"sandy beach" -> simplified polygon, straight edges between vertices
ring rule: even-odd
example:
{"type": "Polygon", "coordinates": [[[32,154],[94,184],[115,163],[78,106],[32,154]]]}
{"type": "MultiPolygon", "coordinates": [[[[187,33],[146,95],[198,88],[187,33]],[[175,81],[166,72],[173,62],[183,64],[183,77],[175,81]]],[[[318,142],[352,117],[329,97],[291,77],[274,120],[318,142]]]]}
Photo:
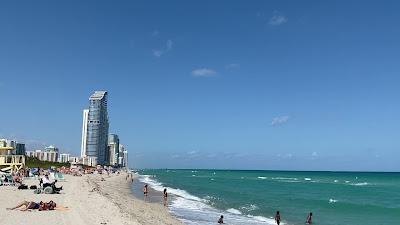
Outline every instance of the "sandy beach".
{"type": "MultiPolygon", "coordinates": [[[[119,175],[113,174],[109,176],[105,175],[87,175],[80,177],[66,176],[66,181],[57,183],[58,186],[64,186],[60,194],[34,194],[32,190],[18,190],[17,187],[4,186],[0,186],[0,216],[2,225],[20,225],[24,224],[35,225],[51,224],[66,225],[100,225],[98,224],[117,225],[166,224],[171,225],[184,224],[172,216],[164,206],[158,203],[149,203],[134,197],[131,192],[131,182],[125,180],[126,174],[123,173],[119,175]],[[68,207],[68,210],[42,211],[34,210],[25,212],[16,210],[6,210],[6,208],[12,207],[23,201],[49,201],[54,200],[59,206],[68,207]]],[[[38,180],[26,180],[24,183],[31,185],[33,184],[38,185],[38,180]]]]}

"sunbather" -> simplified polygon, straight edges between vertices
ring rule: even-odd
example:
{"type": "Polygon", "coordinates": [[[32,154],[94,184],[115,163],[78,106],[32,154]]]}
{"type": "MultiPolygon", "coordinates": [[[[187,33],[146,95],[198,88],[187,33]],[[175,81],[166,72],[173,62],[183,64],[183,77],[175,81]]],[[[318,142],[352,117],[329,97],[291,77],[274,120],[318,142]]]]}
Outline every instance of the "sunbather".
{"type": "Polygon", "coordinates": [[[23,211],[38,209],[39,211],[56,210],[68,210],[68,207],[57,206],[55,202],[51,200],[52,201],[46,202],[42,202],[42,201],[38,203],[25,201],[12,208],[7,208],[7,210],[13,210],[17,209],[23,211]]]}
{"type": "Polygon", "coordinates": [[[7,210],[13,210],[17,209],[22,211],[26,211],[32,209],[39,209],[43,203],[44,202],[37,203],[32,201],[28,202],[29,201],[25,201],[21,203],[16,206],[11,208],[7,208],[7,210]]]}

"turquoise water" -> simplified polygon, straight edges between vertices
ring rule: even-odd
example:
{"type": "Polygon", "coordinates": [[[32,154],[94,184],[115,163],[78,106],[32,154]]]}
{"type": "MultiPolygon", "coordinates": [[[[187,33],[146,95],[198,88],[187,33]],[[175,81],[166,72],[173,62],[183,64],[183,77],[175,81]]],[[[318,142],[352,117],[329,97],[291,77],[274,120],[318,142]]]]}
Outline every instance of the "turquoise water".
{"type": "Polygon", "coordinates": [[[220,170],[141,170],[140,180],[157,190],[167,187],[170,194],[175,195],[170,204],[171,212],[188,224],[214,224],[220,214],[224,215],[226,224],[273,224],[273,217],[276,211],[280,210],[284,224],[304,224],[308,213],[313,211],[314,217],[314,224],[335,225],[341,224],[354,225],[367,225],[400,224],[400,173],[369,173],[347,172],[297,172],[275,171],[242,171],[220,170]]]}

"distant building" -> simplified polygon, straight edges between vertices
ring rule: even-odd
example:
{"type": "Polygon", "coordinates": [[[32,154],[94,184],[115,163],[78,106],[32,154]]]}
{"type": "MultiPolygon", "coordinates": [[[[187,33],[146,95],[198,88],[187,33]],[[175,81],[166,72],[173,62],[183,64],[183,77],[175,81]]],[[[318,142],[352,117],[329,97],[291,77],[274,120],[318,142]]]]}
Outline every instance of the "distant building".
{"type": "Polygon", "coordinates": [[[63,163],[68,163],[70,160],[70,154],[62,153],[64,154],[59,154],[59,157],[58,162],[63,163]]]}
{"type": "Polygon", "coordinates": [[[88,123],[88,119],[89,111],[88,109],[84,109],[83,112],[83,118],[82,131],[82,135],[81,152],[81,157],[86,157],[87,141],[88,123]]]}
{"type": "Polygon", "coordinates": [[[124,145],[120,144],[119,146],[118,161],[118,166],[122,167],[123,166],[124,158],[124,153],[125,149],[124,145]]]}
{"type": "Polygon", "coordinates": [[[113,166],[117,166],[118,165],[119,149],[119,140],[118,135],[114,134],[110,134],[108,137],[109,158],[109,165],[113,166]]]}
{"type": "Polygon", "coordinates": [[[46,149],[43,151],[48,152],[57,152],[58,154],[59,150],[57,147],[56,147],[52,145],[49,146],[44,148],[46,149]]]}
{"type": "Polygon", "coordinates": [[[16,152],[16,155],[25,155],[26,151],[25,146],[25,144],[19,143],[17,143],[15,148],[16,152]]]}
{"type": "Polygon", "coordinates": [[[2,149],[4,150],[0,151],[0,154],[5,155],[25,155],[25,144],[21,143],[18,142],[14,140],[4,139],[0,139],[0,148],[4,148],[2,149]]]}
{"type": "Polygon", "coordinates": [[[125,150],[123,152],[123,167],[128,168],[129,168],[128,161],[128,152],[129,151],[125,150]]]}
{"type": "Polygon", "coordinates": [[[6,147],[7,145],[7,140],[5,139],[0,139],[0,147],[6,147]]]}
{"type": "Polygon", "coordinates": [[[82,160],[81,159],[83,158],[79,157],[74,157],[70,156],[69,158],[69,162],[71,163],[80,164],[78,163],[83,164],[82,160]]]}
{"type": "Polygon", "coordinates": [[[83,157],[82,160],[82,164],[85,165],[93,167],[96,167],[98,164],[97,157],[91,157],[87,156],[89,157],[83,157]]]}
{"type": "MultiPolygon", "coordinates": [[[[94,159],[95,158],[97,160],[91,160],[99,164],[103,165],[108,164],[107,158],[109,158],[108,147],[108,133],[109,125],[107,107],[107,97],[108,95],[106,91],[95,91],[95,93],[90,96],[89,101],[89,110],[87,116],[87,129],[84,129],[85,124],[83,127],[82,141],[83,145],[81,151],[82,156],[94,159]]],[[[83,116],[85,117],[85,111],[83,116]]]]}
{"type": "Polygon", "coordinates": [[[44,149],[46,150],[37,150],[33,152],[26,152],[27,157],[28,156],[35,157],[42,161],[58,162],[59,160],[59,149],[56,147],[52,145],[49,146],[44,149]]]}

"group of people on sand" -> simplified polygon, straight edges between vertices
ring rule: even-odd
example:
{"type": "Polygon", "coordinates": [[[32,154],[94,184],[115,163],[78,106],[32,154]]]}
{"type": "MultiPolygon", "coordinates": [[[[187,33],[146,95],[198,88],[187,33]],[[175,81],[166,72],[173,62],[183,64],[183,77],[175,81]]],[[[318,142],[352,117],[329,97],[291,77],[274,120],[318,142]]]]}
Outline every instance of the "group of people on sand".
{"type": "Polygon", "coordinates": [[[133,175],[132,173],[128,173],[126,177],[127,182],[128,180],[131,181],[132,184],[134,180],[133,175]]]}
{"type": "MultiPolygon", "coordinates": [[[[167,188],[164,188],[163,193],[163,205],[166,206],[168,205],[168,197],[167,188]]],[[[147,184],[145,184],[143,190],[144,196],[144,200],[145,202],[148,197],[149,193],[149,188],[147,184]]]]}

